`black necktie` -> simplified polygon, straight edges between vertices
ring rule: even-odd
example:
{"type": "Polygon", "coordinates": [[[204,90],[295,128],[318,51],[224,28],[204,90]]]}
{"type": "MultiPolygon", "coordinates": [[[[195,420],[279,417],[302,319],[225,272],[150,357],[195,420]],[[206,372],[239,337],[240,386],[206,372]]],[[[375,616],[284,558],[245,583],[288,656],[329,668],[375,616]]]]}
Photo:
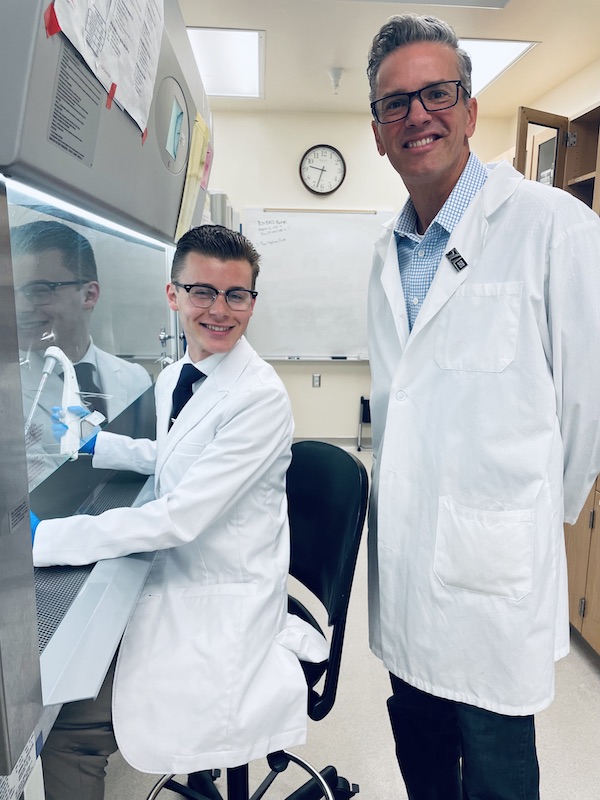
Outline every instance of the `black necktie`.
{"type": "Polygon", "coordinates": [[[94,365],[87,362],[74,364],[75,370],[83,403],[90,411],[99,411],[107,420],[107,409],[106,400],[103,396],[100,388],[94,380],[94,365]]]}
{"type": "Polygon", "coordinates": [[[172,399],[172,408],[170,426],[177,417],[185,405],[192,396],[192,385],[206,375],[191,364],[185,364],[181,370],[177,384],[173,392],[172,399]]]}

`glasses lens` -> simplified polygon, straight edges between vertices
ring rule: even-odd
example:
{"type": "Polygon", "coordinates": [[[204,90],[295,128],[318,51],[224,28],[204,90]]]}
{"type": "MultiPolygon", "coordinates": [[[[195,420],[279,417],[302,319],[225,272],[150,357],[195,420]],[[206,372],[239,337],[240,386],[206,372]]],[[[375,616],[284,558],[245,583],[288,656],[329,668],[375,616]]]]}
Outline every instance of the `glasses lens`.
{"type": "Polygon", "coordinates": [[[215,291],[207,287],[201,287],[195,286],[190,289],[189,296],[192,304],[198,307],[203,308],[209,307],[214,302],[217,295],[215,291]]]}
{"type": "Polygon", "coordinates": [[[421,97],[426,110],[433,111],[448,108],[457,103],[459,85],[454,82],[446,82],[432,85],[421,90],[421,97]]]}
{"type": "Polygon", "coordinates": [[[250,307],[252,296],[251,291],[247,290],[239,290],[229,290],[226,294],[227,304],[234,310],[246,310],[250,307]]]}
{"type": "Polygon", "coordinates": [[[20,288],[18,291],[23,295],[31,302],[35,304],[43,304],[49,301],[53,294],[51,286],[43,284],[34,284],[20,288]]]}
{"type": "Polygon", "coordinates": [[[407,116],[408,110],[410,103],[410,97],[406,94],[396,94],[379,100],[374,103],[376,115],[378,120],[385,123],[399,120],[407,116]]]}

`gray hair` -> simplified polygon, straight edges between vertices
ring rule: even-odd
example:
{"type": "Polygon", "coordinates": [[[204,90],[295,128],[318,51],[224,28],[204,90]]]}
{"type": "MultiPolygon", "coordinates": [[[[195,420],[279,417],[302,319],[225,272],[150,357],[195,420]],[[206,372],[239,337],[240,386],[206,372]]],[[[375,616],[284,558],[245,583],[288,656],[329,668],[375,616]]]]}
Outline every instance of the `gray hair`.
{"type": "Polygon", "coordinates": [[[447,23],[435,17],[408,13],[391,17],[382,27],[374,37],[368,57],[367,75],[369,80],[370,90],[369,98],[372,103],[376,98],[376,87],[379,69],[384,59],[390,54],[400,47],[417,42],[434,42],[446,45],[455,50],[456,54],[461,83],[469,97],[471,93],[471,76],[472,66],[470,56],[459,47],[458,38],[453,28],[447,23]]]}

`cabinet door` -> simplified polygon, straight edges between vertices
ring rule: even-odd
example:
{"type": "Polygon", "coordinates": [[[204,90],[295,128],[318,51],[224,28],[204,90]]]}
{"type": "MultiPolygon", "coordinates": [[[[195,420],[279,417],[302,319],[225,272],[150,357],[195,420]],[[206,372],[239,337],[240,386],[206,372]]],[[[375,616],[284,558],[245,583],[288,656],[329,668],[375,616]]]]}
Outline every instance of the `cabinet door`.
{"type": "MultiPolygon", "coordinates": [[[[583,636],[596,651],[600,653],[600,531],[600,526],[596,525],[591,529],[591,541],[589,555],[589,562],[587,576],[585,613],[581,630],[583,636]]],[[[600,491],[595,491],[595,516],[596,520],[600,519],[600,491]]]]}
{"type": "Polygon", "coordinates": [[[572,625],[581,633],[584,619],[581,615],[581,606],[586,597],[586,586],[592,534],[593,514],[596,498],[595,486],[593,487],[575,524],[574,525],[564,524],[565,535],[569,593],[569,618],[572,625]]]}
{"type": "Polygon", "coordinates": [[[556,147],[552,167],[552,185],[564,188],[567,132],[569,124],[567,117],[552,114],[525,107],[519,107],[517,126],[517,137],[514,167],[527,177],[538,180],[537,169],[532,175],[532,164],[537,164],[539,159],[539,147],[549,139],[547,135],[539,135],[544,133],[544,129],[551,129],[556,131],[556,147]]]}
{"type": "Polygon", "coordinates": [[[600,181],[596,179],[600,168],[599,132],[600,124],[600,106],[596,106],[588,111],[570,120],[569,129],[571,141],[567,151],[565,171],[565,188],[583,202],[592,208],[596,213],[600,213],[600,181]]]}

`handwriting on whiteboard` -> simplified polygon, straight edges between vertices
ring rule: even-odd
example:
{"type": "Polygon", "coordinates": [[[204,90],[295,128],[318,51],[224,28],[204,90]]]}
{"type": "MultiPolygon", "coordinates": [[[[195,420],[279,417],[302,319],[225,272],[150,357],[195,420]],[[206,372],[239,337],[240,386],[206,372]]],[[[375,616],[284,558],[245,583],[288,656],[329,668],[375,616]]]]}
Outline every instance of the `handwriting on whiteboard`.
{"type": "Polygon", "coordinates": [[[262,219],[256,221],[257,229],[254,234],[254,244],[258,247],[272,246],[287,242],[287,231],[289,227],[288,221],[284,219],[262,219]]]}

